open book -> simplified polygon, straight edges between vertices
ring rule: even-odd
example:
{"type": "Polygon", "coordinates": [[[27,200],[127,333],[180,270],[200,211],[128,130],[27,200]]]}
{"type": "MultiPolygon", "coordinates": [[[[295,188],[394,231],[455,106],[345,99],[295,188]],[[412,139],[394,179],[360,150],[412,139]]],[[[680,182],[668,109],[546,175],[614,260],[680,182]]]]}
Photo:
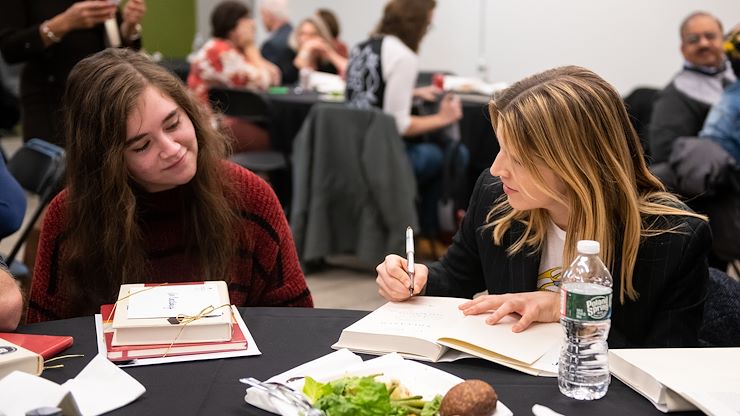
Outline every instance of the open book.
{"type": "Polygon", "coordinates": [[[507,317],[495,325],[486,325],[485,320],[490,314],[464,316],[457,307],[469,299],[419,296],[400,303],[389,302],[343,330],[338,341],[331,347],[337,349],[346,348],[356,352],[379,355],[396,351],[405,357],[432,361],[450,361],[472,355],[533,375],[555,377],[563,334],[558,323],[536,323],[521,333],[515,333],[510,330],[517,320],[513,317],[507,317]]]}
{"type": "Polygon", "coordinates": [[[664,412],[694,410],[699,409],[707,414],[716,415],[740,415],[740,348],[657,348],[655,349],[613,349],[609,351],[609,365],[612,374],[652,402],[656,408],[664,412]]]}

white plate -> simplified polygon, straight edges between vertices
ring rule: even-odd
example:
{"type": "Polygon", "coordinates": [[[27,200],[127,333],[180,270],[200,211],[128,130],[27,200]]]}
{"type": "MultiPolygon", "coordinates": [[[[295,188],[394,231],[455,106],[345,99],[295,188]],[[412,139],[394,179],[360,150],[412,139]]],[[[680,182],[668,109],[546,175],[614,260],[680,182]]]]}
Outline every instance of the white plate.
{"type": "MultiPolygon", "coordinates": [[[[444,395],[453,386],[464,380],[449,373],[412,360],[407,360],[396,354],[390,354],[362,362],[360,357],[346,350],[341,350],[276,376],[269,380],[283,382],[298,391],[302,391],[304,380],[298,379],[288,382],[292,377],[309,376],[324,383],[345,376],[363,376],[375,374],[383,374],[382,380],[396,379],[413,394],[423,396],[423,400],[431,400],[437,394],[444,395]]],[[[491,416],[510,416],[514,414],[499,400],[496,410],[491,416]]],[[[246,399],[249,403],[256,404],[248,399],[252,393],[249,389],[246,399]]]]}

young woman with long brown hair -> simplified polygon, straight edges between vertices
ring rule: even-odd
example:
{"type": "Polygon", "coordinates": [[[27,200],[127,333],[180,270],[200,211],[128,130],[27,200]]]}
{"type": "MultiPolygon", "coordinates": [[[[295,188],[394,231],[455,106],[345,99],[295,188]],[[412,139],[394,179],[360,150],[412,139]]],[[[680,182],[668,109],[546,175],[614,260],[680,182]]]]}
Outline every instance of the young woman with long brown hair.
{"type": "Polygon", "coordinates": [[[83,60],[71,71],[65,96],[67,151],[67,188],[51,202],[43,228],[29,301],[29,322],[96,313],[101,304],[113,302],[122,283],[224,280],[228,282],[231,301],[235,305],[312,306],[312,299],[299,265],[289,227],[277,198],[266,183],[250,172],[224,160],[228,151],[227,140],[211,126],[208,114],[171,74],[145,57],[129,51],[108,49],[83,60]]]}
{"type": "MultiPolygon", "coordinates": [[[[482,291],[489,292],[460,306],[464,314],[477,314],[496,310],[486,321],[492,325],[511,312],[522,316],[512,330],[523,331],[533,322],[554,322],[559,320],[559,273],[574,259],[577,240],[587,239],[601,242],[601,256],[615,278],[609,341],[610,346],[684,346],[697,345],[708,279],[707,254],[712,242],[706,218],[692,212],[665,188],[646,166],[639,141],[618,93],[604,80],[587,69],[570,66],[550,70],[521,80],[491,100],[489,111],[501,148],[492,166],[480,176],[463,223],[446,255],[437,263],[416,268],[415,294],[468,297],[482,291]]],[[[404,258],[392,255],[377,267],[380,294],[390,300],[400,301],[409,298],[409,279],[404,258]]]]}

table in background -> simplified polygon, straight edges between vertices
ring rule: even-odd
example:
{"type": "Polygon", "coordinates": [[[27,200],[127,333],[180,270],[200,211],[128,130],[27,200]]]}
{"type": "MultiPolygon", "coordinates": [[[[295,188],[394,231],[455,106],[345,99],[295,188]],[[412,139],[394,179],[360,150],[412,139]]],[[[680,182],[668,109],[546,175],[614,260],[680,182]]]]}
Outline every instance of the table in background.
{"type": "Polygon", "coordinates": [[[343,102],[324,100],[321,99],[322,95],[313,91],[297,92],[293,89],[289,89],[286,93],[277,94],[269,93],[260,94],[268,101],[272,115],[271,141],[274,147],[288,155],[292,155],[293,142],[303,123],[307,117],[313,105],[319,102],[334,103],[338,105],[343,105],[343,102]]]}
{"type": "MultiPolygon", "coordinates": [[[[472,161],[471,165],[479,171],[490,166],[498,151],[499,147],[489,119],[487,107],[488,97],[471,94],[460,94],[463,106],[463,117],[460,122],[461,136],[463,141],[471,151],[472,161]]],[[[274,142],[277,148],[290,154],[292,150],[292,143],[295,137],[307,116],[312,106],[318,102],[336,103],[343,106],[343,102],[321,99],[321,94],[311,91],[297,93],[290,88],[286,93],[282,94],[263,93],[262,96],[271,104],[274,120],[276,136],[274,142]]]]}
{"type": "MultiPolygon", "coordinates": [[[[487,109],[488,97],[474,94],[460,94],[462,102],[463,117],[459,123],[462,142],[466,145],[470,152],[471,157],[468,171],[466,187],[468,196],[472,191],[475,182],[482,171],[490,167],[499,150],[499,146],[490,122],[487,109]]],[[[327,102],[343,106],[343,102],[322,100],[320,94],[312,91],[297,93],[290,88],[285,94],[262,94],[269,104],[273,117],[273,125],[271,130],[273,146],[287,155],[292,155],[293,141],[307,116],[312,106],[318,102],[327,102]]]]}
{"type": "MultiPolygon", "coordinates": [[[[237,382],[238,378],[252,376],[263,380],[331,352],[330,345],[336,341],[342,329],[364,316],[368,312],[340,310],[289,308],[239,308],[263,356],[153,365],[123,369],[146,387],[146,393],[135,402],[112,413],[123,415],[159,414],[188,415],[271,415],[244,402],[245,386],[237,382]]],[[[662,414],[648,401],[614,378],[606,396],[598,401],[582,402],[567,398],[559,393],[556,379],[530,376],[481,359],[467,359],[452,363],[429,364],[465,379],[483,379],[495,387],[501,400],[517,415],[529,415],[535,403],[543,404],[564,415],[658,415],[662,414]]],[[[23,326],[17,332],[41,334],[72,335],[76,342],[65,354],[83,353],[86,357],[66,360],[64,368],[46,370],[42,376],[59,384],[77,375],[96,353],[95,329],[92,316],[23,326]]]]}

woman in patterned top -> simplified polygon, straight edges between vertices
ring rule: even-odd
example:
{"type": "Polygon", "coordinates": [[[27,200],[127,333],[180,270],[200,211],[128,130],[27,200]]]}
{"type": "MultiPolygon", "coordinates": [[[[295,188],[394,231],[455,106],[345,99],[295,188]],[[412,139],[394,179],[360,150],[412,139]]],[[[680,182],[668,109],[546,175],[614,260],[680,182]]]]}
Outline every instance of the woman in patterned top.
{"type": "MultiPolygon", "coordinates": [[[[271,86],[280,84],[280,71],[275,65],[263,58],[255,42],[255,22],[250,16],[250,10],[238,1],[224,1],[216,6],[211,14],[212,38],[193,56],[187,82],[190,89],[194,91],[204,104],[208,104],[208,89],[214,87],[243,88],[262,91],[271,86]]],[[[263,128],[235,117],[222,116],[219,121],[223,129],[235,138],[234,147],[235,152],[255,150],[263,150],[269,147],[269,136],[263,128]]]]}
{"type": "Polygon", "coordinates": [[[225,280],[228,284],[231,302],[238,306],[312,306],[312,299],[300,268],[289,226],[275,194],[265,182],[249,171],[224,160],[228,149],[226,139],[211,126],[208,114],[169,72],[140,55],[128,51],[108,49],[81,61],[71,73],[65,98],[68,167],[67,188],[52,201],[44,222],[29,300],[29,322],[91,314],[97,312],[101,304],[114,302],[122,283],[225,280]],[[99,111],[92,118],[88,109],[99,111]]]}

